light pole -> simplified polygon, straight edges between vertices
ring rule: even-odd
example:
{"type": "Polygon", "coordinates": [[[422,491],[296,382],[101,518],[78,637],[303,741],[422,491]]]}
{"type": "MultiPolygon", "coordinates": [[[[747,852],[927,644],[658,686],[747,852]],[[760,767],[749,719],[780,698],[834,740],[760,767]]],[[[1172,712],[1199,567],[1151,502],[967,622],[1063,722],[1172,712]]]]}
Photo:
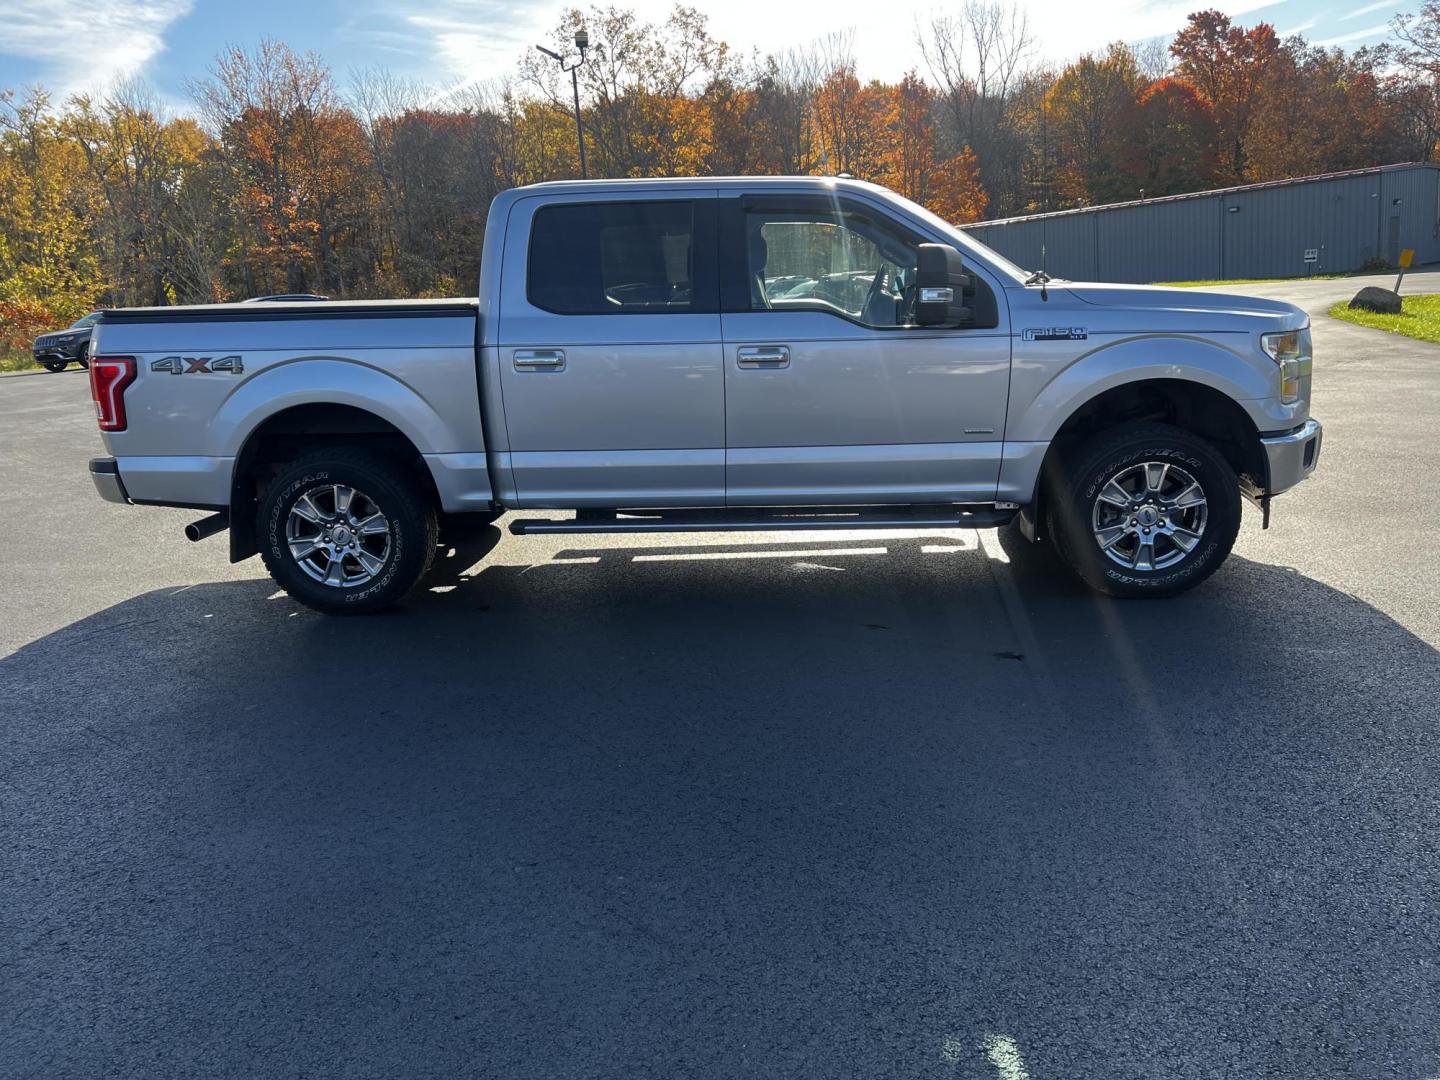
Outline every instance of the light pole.
{"type": "Polygon", "coordinates": [[[589,43],[587,31],[582,28],[575,33],[574,41],[579,53],[579,58],[574,63],[567,65],[563,57],[543,46],[537,45],[537,49],[560,64],[562,73],[567,72],[571,74],[580,168],[583,179],[588,179],[578,87],[578,68],[584,64],[589,43]]]}

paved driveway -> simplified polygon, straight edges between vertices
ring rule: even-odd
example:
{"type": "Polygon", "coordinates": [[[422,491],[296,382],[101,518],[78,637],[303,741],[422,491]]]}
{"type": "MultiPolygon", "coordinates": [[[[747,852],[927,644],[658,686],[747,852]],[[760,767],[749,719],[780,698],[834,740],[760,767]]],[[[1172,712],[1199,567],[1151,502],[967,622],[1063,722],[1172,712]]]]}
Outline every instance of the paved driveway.
{"type": "MultiPolygon", "coordinates": [[[[1439,612],[1435,551],[1440,541],[1440,349],[1318,318],[1316,411],[1328,428],[1318,476],[1279,501],[1269,533],[1250,514],[1231,563],[1201,589],[1171,602],[1119,603],[1094,598],[1010,532],[672,538],[474,537],[402,612],[369,619],[323,619],[278,596],[255,562],[229,567],[222,540],[184,542],[185,512],[112,507],[93,496],[83,462],[100,447],[80,374],[0,379],[0,690],[5,737],[0,765],[0,1075],[45,1077],[954,1077],[1049,1080],[1179,1077],[1433,1077],[1440,1073],[1439,612]]],[[[1351,280],[1263,288],[1319,310],[1360,286],[1351,280]]]]}

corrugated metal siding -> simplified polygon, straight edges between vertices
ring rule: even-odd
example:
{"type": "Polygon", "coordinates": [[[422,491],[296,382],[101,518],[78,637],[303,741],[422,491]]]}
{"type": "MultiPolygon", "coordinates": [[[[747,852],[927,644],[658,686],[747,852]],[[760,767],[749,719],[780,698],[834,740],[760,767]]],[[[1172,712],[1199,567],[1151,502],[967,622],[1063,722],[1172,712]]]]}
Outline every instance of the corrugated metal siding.
{"type": "Polygon", "coordinates": [[[1207,198],[1120,208],[1093,216],[1097,219],[1100,280],[1134,281],[1191,280],[1215,277],[1219,262],[1219,235],[1216,226],[1217,200],[1207,198]]]}
{"type": "Polygon", "coordinates": [[[1054,277],[1124,282],[1299,276],[1309,272],[1303,251],[1318,248],[1317,273],[1356,270],[1377,256],[1392,263],[1400,248],[1414,247],[1417,265],[1440,261],[1440,166],[1420,165],[1406,168],[1322,178],[1166,200],[965,226],[972,236],[1029,269],[1044,265],[1054,277]]]}

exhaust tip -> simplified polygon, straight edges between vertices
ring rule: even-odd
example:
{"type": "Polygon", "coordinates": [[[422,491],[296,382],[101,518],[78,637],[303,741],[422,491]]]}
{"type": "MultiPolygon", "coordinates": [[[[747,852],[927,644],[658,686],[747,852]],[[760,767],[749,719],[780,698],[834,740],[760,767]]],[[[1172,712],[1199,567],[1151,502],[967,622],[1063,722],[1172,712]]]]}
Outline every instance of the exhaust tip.
{"type": "Polygon", "coordinates": [[[192,542],[197,542],[224,530],[228,528],[229,524],[228,513],[220,512],[185,526],[184,531],[186,538],[192,542]]]}

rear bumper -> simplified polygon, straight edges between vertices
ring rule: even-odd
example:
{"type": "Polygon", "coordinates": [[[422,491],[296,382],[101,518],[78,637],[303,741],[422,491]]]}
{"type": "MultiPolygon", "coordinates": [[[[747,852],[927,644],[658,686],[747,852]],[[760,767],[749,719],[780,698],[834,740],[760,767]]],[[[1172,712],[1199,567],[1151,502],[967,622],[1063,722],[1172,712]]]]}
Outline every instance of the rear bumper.
{"type": "Polygon", "coordinates": [[[234,458],[199,456],[141,456],[121,454],[117,459],[96,459],[100,461],[113,461],[126,501],[136,504],[221,510],[229,508],[231,479],[234,458]]]}
{"type": "Polygon", "coordinates": [[[91,478],[99,495],[107,501],[128,505],[131,501],[119,473],[118,464],[113,457],[91,459],[89,463],[91,478]]]}
{"type": "Polygon", "coordinates": [[[1278,435],[1263,437],[1260,441],[1267,458],[1268,472],[1266,495],[1275,495],[1287,490],[1308,477],[1318,464],[1323,436],[1322,425],[1312,418],[1293,431],[1278,435]]]}

